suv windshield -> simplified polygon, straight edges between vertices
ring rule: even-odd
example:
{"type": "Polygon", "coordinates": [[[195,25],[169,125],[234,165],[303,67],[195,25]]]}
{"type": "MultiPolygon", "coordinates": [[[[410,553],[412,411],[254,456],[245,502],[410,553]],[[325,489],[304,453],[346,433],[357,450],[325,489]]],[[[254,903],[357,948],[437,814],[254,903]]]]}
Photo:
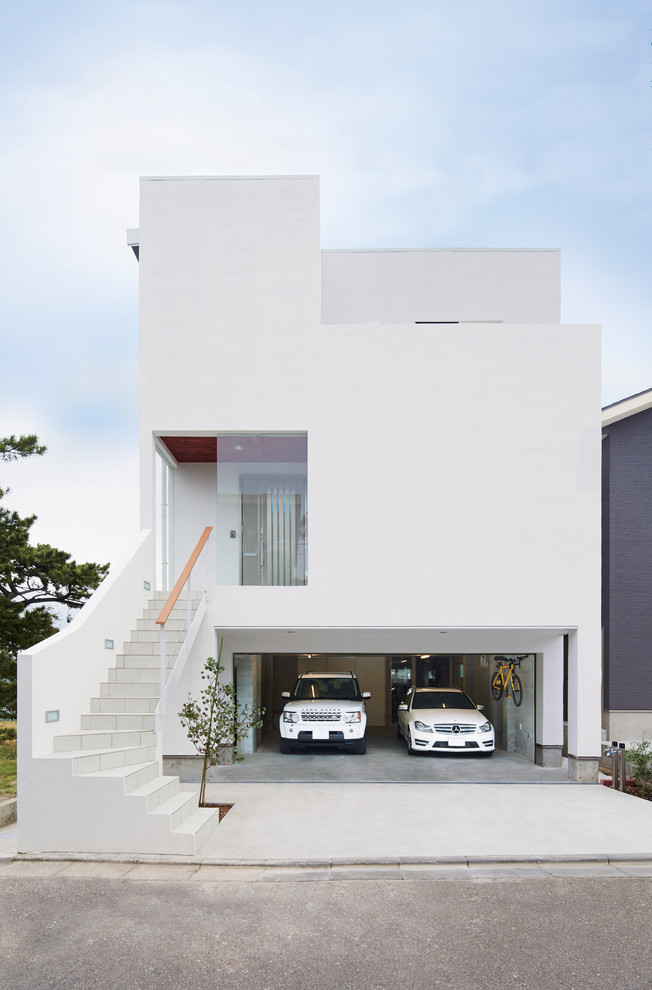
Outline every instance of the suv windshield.
{"type": "Polygon", "coordinates": [[[473,709],[476,707],[469,697],[464,693],[456,693],[433,690],[415,692],[411,706],[412,710],[437,709],[460,709],[464,710],[473,709]]]}
{"type": "Polygon", "coordinates": [[[331,700],[360,701],[361,695],[357,679],[351,676],[341,677],[320,677],[300,678],[297,682],[293,691],[292,698],[299,700],[314,700],[318,699],[331,700]]]}

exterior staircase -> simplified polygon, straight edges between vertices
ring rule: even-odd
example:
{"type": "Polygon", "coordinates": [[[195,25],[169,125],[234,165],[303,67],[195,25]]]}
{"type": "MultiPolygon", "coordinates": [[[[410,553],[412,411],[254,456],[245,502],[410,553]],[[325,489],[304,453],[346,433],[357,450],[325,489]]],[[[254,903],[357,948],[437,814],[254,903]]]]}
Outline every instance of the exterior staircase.
{"type": "MultiPolygon", "coordinates": [[[[166,601],[166,595],[150,601],[108,675],[107,681],[101,684],[99,696],[91,699],[89,713],[82,714],[79,733],[54,736],[52,758],[70,760],[72,775],[85,783],[86,801],[100,802],[115,821],[111,828],[113,852],[195,854],[213,832],[219,821],[219,809],[198,808],[199,785],[182,785],[177,777],[160,775],[157,757],[155,715],[160,693],[160,651],[159,628],[155,621],[166,601]]],[[[166,653],[168,678],[186,635],[187,603],[179,599],[166,623],[166,653]]],[[[193,615],[200,598],[199,594],[192,597],[193,615]]],[[[92,834],[88,840],[92,850],[93,839],[92,834]]]]}

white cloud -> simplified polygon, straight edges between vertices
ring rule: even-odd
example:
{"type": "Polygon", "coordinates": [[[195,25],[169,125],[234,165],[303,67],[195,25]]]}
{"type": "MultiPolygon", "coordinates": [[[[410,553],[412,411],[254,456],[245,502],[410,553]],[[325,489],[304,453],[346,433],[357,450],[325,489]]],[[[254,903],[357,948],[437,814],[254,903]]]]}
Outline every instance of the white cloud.
{"type": "Polygon", "coordinates": [[[38,517],[31,531],[32,541],[50,544],[69,553],[79,562],[89,560],[102,563],[117,560],[136,537],[139,529],[138,475],[136,442],[126,446],[123,442],[113,446],[94,444],[91,437],[82,449],[71,435],[48,435],[47,425],[32,421],[28,424],[19,423],[13,432],[35,431],[49,448],[45,455],[2,465],[1,486],[11,488],[2,503],[24,517],[34,515],[38,517]]]}

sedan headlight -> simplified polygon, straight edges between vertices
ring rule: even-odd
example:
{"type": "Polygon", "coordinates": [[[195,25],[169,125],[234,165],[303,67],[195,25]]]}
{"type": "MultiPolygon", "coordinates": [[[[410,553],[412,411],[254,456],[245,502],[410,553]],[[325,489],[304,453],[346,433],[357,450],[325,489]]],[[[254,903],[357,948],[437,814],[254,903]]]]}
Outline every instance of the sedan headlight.
{"type": "Polygon", "coordinates": [[[492,731],[492,727],[491,722],[487,721],[479,726],[477,731],[482,733],[486,733],[492,731]]]}
{"type": "Polygon", "coordinates": [[[424,723],[419,720],[415,720],[414,724],[416,729],[421,732],[425,732],[432,733],[433,731],[432,727],[424,723]]]}
{"type": "Polygon", "coordinates": [[[348,712],[344,714],[344,723],[361,723],[361,712],[359,711],[354,712],[348,712]]]}
{"type": "Polygon", "coordinates": [[[299,721],[299,717],[298,713],[291,711],[283,711],[283,722],[289,722],[294,723],[299,721]]]}

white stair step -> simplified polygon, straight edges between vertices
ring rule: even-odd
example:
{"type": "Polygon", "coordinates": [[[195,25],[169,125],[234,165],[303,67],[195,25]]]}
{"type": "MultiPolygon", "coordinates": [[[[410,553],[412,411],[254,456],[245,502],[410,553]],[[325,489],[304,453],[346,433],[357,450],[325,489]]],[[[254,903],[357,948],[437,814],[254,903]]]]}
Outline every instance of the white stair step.
{"type": "Polygon", "coordinates": [[[71,759],[72,775],[90,774],[100,771],[150,762],[157,759],[156,746],[141,746],[116,749],[90,751],[63,751],[54,753],[48,758],[55,759],[71,759]]]}
{"type": "Polygon", "coordinates": [[[194,836],[195,842],[195,854],[214,832],[219,823],[219,808],[210,808],[198,807],[184,822],[175,829],[176,832],[188,834],[194,836]]]}
{"type": "Polygon", "coordinates": [[[171,830],[175,830],[195,812],[198,808],[199,789],[191,791],[185,790],[180,790],[167,800],[160,804],[149,813],[154,814],[169,815],[170,819],[170,826],[171,830]]]}
{"type": "Polygon", "coordinates": [[[100,684],[100,697],[104,698],[115,697],[135,697],[154,698],[158,699],[160,695],[160,685],[159,681],[144,681],[140,682],[104,682],[100,684]]]}
{"type": "MultiPolygon", "coordinates": [[[[158,629],[152,630],[131,630],[130,637],[129,643],[133,644],[144,643],[154,643],[158,646],[160,642],[160,633],[158,629]]],[[[165,638],[167,643],[182,643],[185,638],[185,630],[177,629],[169,629],[166,624],[165,638]]]]}
{"type": "Polygon", "coordinates": [[[110,683],[128,683],[151,682],[158,683],[160,678],[160,671],[155,666],[151,667],[131,667],[127,668],[117,667],[108,670],[108,679],[110,683]]]}
{"type": "MultiPolygon", "coordinates": [[[[160,656],[160,643],[158,639],[156,641],[140,642],[127,642],[123,644],[121,654],[117,655],[130,656],[153,655],[160,656]]],[[[171,657],[176,657],[180,650],[183,641],[172,641],[166,637],[166,656],[171,657]]]]}
{"type": "Polygon", "coordinates": [[[158,698],[125,696],[121,697],[100,697],[91,699],[91,713],[117,713],[154,714],[158,703],[158,698]]]}
{"type": "Polygon", "coordinates": [[[106,731],[121,730],[148,730],[153,731],[155,727],[155,718],[154,714],[136,713],[123,714],[117,713],[93,713],[81,715],[81,730],[102,730],[106,731]]]}
{"type": "Polygon", "coordinates": [[[151,812],[174,797],[179,793],[179,778],[176,776],[158,776],[135,788],[130,792],[131,796],[144,798],[147,812],[151,812]]]}
{"type": "MultiPolygon", "coordinates": [[[[176,617],[173,612],[165,624],[166,635],[172,631],[185,633],[186,629],[186,614],[182,617],[176,617]]],[[[152,618],[141,618],[137,620],[137,632],[147,631],[156,633],[158,636],[160,633],[160,625],[152,618]]]]}
{"type": "Polygon", "coordinates": [[[125,794],[131,792],[135,789],[141,787],[150,781],[159,777],[159,769],[158,760],[140,763],[130,764],[92,772],[84,775],[91,777],[112,779],[123,778],[123,789],[125,794]]]}
{"type": "MultiPolygon", "coordinates": [[[[115,666],[121,668],[131,668],[135,667],[142,668],[155,668],[160,669],[161,656],[158,652],[153,654],[129,655],[121,654],[117,656],[115,666]]],[[[177,652],[169,653],[166,649],[166,667],[172,669],[177,656],[177,652]]]]}
{"type": "MultiPolygon", "coordinates": [[[[155,618],[158,617],[168,601],[168,594],[162,593],[147,602],[147,611],[153,611],[156,613],[155,618]]],[[[171,615],[187,608],[187,597],[184,592],[177,600],[172,610],[171,615]]],[[[192,607],[196,609],[203,596],[203,592],[200,591],[191,593],[191,599],[192,607]]]]}
{"type": "Polygon", "coordinates": [[[76,734],[67,734],[53,737],[53,753],[85,751],[83,750],[95,751],[147,746],[156,746],[156,732],[149,730],[117,730],[108,732],[82,731],[76,734]]]}
{"type": "MultiPolygon", "coordinates": [[[[137,621],[136,629],[146,628],[160,630],[160,625],[157,621],[161,613],[161,609],[145,609],[137,621]]],[[[185,628],[187,621],[187,609],[185,601],[182,606],[173,609],[165,623],[166,629],[175,628],[185,628]]],[[[197,606],[193,603],[191,607],[191,621],[197,611],[197,606]]]]}

